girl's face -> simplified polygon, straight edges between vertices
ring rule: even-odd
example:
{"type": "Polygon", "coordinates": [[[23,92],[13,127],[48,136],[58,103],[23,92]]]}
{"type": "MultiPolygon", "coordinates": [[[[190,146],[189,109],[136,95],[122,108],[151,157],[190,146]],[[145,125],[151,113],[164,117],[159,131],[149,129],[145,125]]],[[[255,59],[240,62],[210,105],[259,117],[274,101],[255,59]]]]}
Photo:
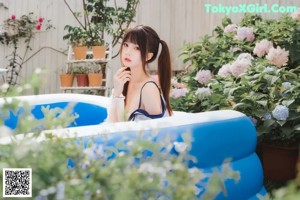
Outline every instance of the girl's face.
{"type": "Polygon", "coordinates": [[[142,65],[141,57],[141,53],[138,45],[130,42],[124,42],[123,45],[121,55],[122,59],[122,63],[123,63],[125,67],[129,67],[132,68],[137,67],[142,65]]]}

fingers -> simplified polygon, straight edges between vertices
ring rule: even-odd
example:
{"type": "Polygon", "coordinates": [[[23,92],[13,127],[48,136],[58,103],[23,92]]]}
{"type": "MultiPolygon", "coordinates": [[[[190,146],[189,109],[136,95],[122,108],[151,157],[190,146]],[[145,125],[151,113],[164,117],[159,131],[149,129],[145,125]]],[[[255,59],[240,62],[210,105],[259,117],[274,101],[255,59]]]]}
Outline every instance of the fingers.
{"type": "Polygon", "coordinates": [[[129,68],[127,67],[121,67],[116,73],[116,75],[119,75],[125,71],[130,72],[130,71],[125,70],[129,68]]]}
{"type": "Polygon", "coordinates": [[[125,67],[121,67],[123,68],[120,68],[114,76],[114,86],[116,95],[122,94],[121,93],[123,90],[124,84],[129,81],[130,81],[131,77],[131,72],[126,70],[127,68],[125,67]]]}

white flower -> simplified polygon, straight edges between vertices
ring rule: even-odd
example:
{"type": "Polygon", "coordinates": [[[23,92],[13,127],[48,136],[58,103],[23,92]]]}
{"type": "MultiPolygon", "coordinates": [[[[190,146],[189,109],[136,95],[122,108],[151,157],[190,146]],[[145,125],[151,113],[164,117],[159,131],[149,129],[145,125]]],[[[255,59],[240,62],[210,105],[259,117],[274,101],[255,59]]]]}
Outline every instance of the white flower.
{"type": "Polygon", "coordinates": [[[9,87],[9,84],[8,83],[4,83],[1,85],[1,89],[3,93],[6,93],[9,87]]]}
{"type": "Polygon", "coordinates": [[[232,65],[228,64],[223,65],[220,69],[219,68],[218,75],[222,77],[226,77],[231,75],[230,66],[232,65]]]}
{"type": "Polygon", "coordinates": [[[264,119],[268,120],[272,118],[271,114],[268,112],[267,111],[264,115],[264,119]]]}
{"type": "Polygon", "coordinates": [[[209,88],[198,88],[196,92],[194,93],[198,96],[200,97],[198,98],[202,98],[200,99],[211,96],[211,92],[209,88]]]}
{"type": "Polygon", "coordinates": [[[187,88],[177,89],[178,88],[173,88],[171,91],[170,96],[175,99],[179,99],[178,98],[186,96],[187,92],[188,92],[187,88]]]}
{"type": "Polygon", "coordinates": [[[175,150],[179,153],[185,152],[187,149],[187,144],[183,142],[174,142],[174,146],[175,150]]]}
{"type": "Polygon", "coordinates": [[[1,125],[0,127],[0,131],[1,135],[0,133],[0,138],[3,137],[11,136],[13,134],[13,130],[9,127],[4,125],[1,125]]]}
{"type": "Polygon", "coordinates": [[[40,68],[36,68],[34,72],[36,74],[41,74],[42,73],[42,69],[40,68]]]}
{"type": "Polygon", "coordinates": [[[283,82],[282,85],[283,86],[285,90],[287,90],[291,88],[291,83],[289,82],[283,82]]]}
{"type": "Polygon", "coordinates": [[[271,66],[267,66],[264,71],[269,72],[274,71],[274,68],[271,66]]]}
{"type": "Polygon", "coordinates": [[[253,60],[254,59],[251,54],[247,53],[242,53],[240,54],[239,54],[238,58],[235,60],[244,60],[245,59],[250,61],[250,63],[252,59],[253,60]]]}
{"type": "Polygon", "coordinates": [[[273,47],[273,43],[272,42],[265,39],[257,43],[256,44],[256,45],[253,51],[253,53],[259,57],[261,57],[265,55],[265,54],[269,52],[269,50],[273,47]]]}
{"type": "Polygon", "coordinates": [[[276,49],[272,47],[269,51],[269,52],[266,57],[270,64],[273,64],[277,66],[278,67],[286,66],[288,61],[289,51],[285,51],[284,47],[282,50],[278,45],[276,49]]]}
{"type": "Polygon", "coordinates": [[[246,70],[250,67],[251,63],[251,61],[247,59],[240,59],[242,60],[237,60],[231,64],[230,69],[231,72],[233,76],[237,77],[241,75],[242,73],[246,72],[246,70]]]}
{"type": "Polygon", "coordinates": [[[237,30],[237,25],[235,24],[231,24],[227,25],[224,29],[224,32],[227,33],[232,32],[236,32],[237,30]]]}
{"type": "Polygon", "coordinates": [[[292,13],[291,16],[292,18],[296,20],[300,20],[300,7],[299,9],[298,7],[297,12],[292,13]]]}
{"type": "Polygon", "coordinates": [[[150,163],[142,163],[139,168],[138,171],[140,173],[148,173],[157,174],[164,178],[165,176],[166,178],[166,169],[162,167],[157,167],[150,163]]]}
{"type": "Polygon", "coordinates": [[[88,148],[85,149],[84,152],[86,155],[88,159],[93,160],[97,160],[97,159],[102,157],[105,156],[104,150],[103,146],[99,146],[93,145],[92,147],[88,148]]]}
{"type": "Polygon", "coordinates": [[[289,115],[289,111],[287,107],[282,105],[277,105],[273,111],[272,112],[273,117],[278,120],[285,120],[287,119],[289,115]]]}
{"type": "Polygon", "coordinates": [[[253,28],[243,27],[238,27],[237,32],[237,34],[235,38],[238,40],[245,40],[246,38],[246,41],[251,42],[255,39],[254,33],[253,32],[253,28]]]}
{"type": "Polygon", "coordinates": [[[210,70],[201,70],[196,74],[195,81],[196,79],[199,83],[204,84],[208,83],[212,78],[212,74],[210,70]]]}

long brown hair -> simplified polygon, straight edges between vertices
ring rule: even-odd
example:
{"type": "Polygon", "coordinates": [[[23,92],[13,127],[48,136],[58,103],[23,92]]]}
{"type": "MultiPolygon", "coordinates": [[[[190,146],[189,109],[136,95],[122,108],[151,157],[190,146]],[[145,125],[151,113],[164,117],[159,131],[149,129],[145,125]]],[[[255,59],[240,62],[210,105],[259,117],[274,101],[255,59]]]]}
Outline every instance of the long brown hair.
{"type": "MultiPolygon", "coordinates": [[[[158,35],[150,26],[139,25],[134,28],[128,30],[124,37],[121,45],[120,52],[122,52],[124,42],[130,42],[138,45],[141,53],[141,57],[143,68],[143,70],[146,74],[146,64],[153,62],[156,58],[158,54],[159,48],[159,44],[161,44],[161,52],[158,58],[158,75],[160,87],[162,91],[163,96],[166,102],[166,104],[169,115],[172,115],[172,109],[170,105],[169,96],[171,84],[171,75],[172,71],[171,64],[169,49],[165,41],[161,40],[158,35]],[[147,60],[148,53],[152,53],[153,55],[151,59],[147,60]]],[[[128,81],[124,86],[123,94],[126,98],[128,87],[128,81]]]]}

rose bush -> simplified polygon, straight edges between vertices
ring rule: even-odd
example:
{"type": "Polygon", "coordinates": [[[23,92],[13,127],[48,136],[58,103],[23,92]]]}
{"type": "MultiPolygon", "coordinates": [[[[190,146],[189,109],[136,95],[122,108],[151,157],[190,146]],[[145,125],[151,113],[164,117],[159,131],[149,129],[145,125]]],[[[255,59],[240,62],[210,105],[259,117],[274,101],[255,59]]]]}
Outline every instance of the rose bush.
{"type": "Polygon", "coordinates": [[[18,18],[14,14],[10,17],[3,21],[3,22],[0,26],[0,42],[4,45],[10,47],[11,53],[7,56],[9,64],[6,68],[8,69],[6,81],[11,85],[17,85],[18,77],[22,68],[23,63],[28,51],[31,50],[30,43],[36,33],[42,30],[48,30],[53,28],[49,20],[45,20],[44,18],[40,17],[35,17],[33,13],[29,13],[18,18]],[[26,44],[25,45],[25,51],[23,55],[17,50],[22,43],[26,44]]]}
{"type": "Polygon", "coordinates": [[[175,110],[194,112],[225,109],[233,109],[245,113],[256,126],[260,141],[285,145],[297,145],[300,141],[300,85],[299,81],[300,65],[300,15],[297,13],[292,15],[283,15],[277,20],[262,19],[259,15],[245,15],[239,24],[233,24],[229,18],[224,18],[222,24],[214,30],[216,36],[204,36],[199,42],[186,45],[181,56],[187,67],[185,71],[173,80],[173,88],[171,93],[172,105],[175,110]]]}

